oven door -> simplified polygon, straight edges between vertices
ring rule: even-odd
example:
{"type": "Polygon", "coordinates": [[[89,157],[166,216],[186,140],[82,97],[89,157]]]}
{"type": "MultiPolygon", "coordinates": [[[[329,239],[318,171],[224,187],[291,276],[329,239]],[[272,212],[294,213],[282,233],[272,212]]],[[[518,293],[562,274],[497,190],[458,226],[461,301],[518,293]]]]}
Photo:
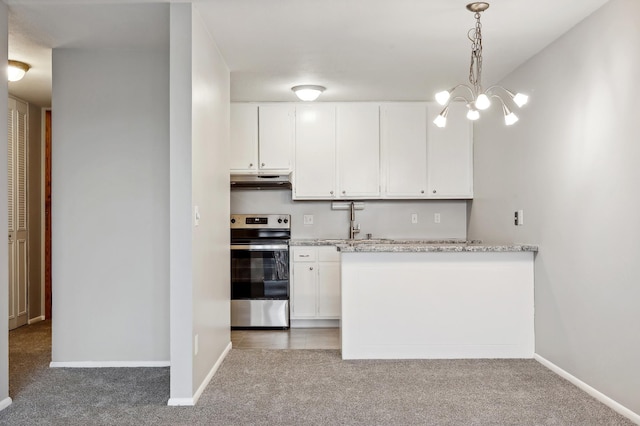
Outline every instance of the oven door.
{"type": "Polygon", "coordinates": [[[268,300],[289,300],[289,245],[280,241],[278,242],[257,242],[231,245],[231,300],[253,300],[257,299],[268,300]]]}

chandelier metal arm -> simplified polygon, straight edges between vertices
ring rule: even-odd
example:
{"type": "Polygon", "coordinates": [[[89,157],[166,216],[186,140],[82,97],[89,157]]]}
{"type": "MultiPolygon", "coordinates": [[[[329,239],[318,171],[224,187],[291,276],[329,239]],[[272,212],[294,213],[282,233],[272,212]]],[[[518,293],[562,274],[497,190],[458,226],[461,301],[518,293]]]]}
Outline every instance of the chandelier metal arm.
{"type": "Polygon", "coordinates": [[[455,86],[448,92],[452,93],[457,89],[461,87],[465,88],[470,92],[472,101],[474,98],[475,100],[476,95],[474,92],[474,91],[469,85],[465,84],[459,84],[455,86]]]}

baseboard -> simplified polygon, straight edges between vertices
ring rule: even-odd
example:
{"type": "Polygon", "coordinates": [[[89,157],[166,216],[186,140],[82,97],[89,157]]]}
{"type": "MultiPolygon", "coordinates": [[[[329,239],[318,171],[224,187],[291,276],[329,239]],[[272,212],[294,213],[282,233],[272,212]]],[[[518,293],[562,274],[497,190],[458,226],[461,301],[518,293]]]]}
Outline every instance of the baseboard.
{"type": "Polygon", "coordinates": [[[198,389],[195,393],[192,398],[169,398],[167,405],[170,406],[194,406],[197,402],[217,371],[231,349],[232,345],[230,341],[229,343],[201,384],[198,389]]]}
{"type": "Polygon", "coordinates": [[[43,315],[27,320],[29,325],[40,322],[45,320],[45,316],[43,315]]]}
{"type": "Polygon", "coordinates": [[[12,404],[12,399],[9,397],[6,398],[0,401],[0,411],[4,410],[6,408],[12,404]]]}
{"type": "Polygon", "coordinates": [[[534,354],[534,359],[550,370],[572,383],[577,387],[623,416],[629,419],[636,424],[640,424],[640,415],[634,412],[620,404],[564,370],[538,354],[534,354]]]}
{"type": "Polygon", "coordinates": [[[170,367],[170,361],[77,361],[75,362],[50,362],[50,368],[128,368],[151,367],[170,367]]]}
{"type": "Polygon", "coordinates": [[[290,319],[290,328],[338,328],[340,325],[340,319],[290,319]]]}

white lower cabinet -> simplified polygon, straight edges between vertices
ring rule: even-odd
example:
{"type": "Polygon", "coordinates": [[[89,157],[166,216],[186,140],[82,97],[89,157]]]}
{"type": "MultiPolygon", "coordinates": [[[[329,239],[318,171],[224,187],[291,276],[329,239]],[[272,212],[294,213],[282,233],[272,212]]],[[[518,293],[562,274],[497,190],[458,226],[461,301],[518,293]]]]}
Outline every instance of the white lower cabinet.
{"type": "Polygon", "coordinates": [[[291,319],[339,319],[341,307],[340,266],[340,256],[335,246],[303,247],[293,246],[291,250],[292,263],[291,286],[291,319]]]}

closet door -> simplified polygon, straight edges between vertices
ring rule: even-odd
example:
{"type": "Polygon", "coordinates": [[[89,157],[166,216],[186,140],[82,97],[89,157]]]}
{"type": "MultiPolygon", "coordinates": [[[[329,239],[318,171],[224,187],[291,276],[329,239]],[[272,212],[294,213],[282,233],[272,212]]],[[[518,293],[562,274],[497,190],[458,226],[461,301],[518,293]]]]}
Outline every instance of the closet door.
{"type": "Polygon", "coordinates": [[[27,324],[27,210],[27,123],[28,103],[9,98],[8,107],[8,232],[9,306],[9,330],[27,324]]]}

